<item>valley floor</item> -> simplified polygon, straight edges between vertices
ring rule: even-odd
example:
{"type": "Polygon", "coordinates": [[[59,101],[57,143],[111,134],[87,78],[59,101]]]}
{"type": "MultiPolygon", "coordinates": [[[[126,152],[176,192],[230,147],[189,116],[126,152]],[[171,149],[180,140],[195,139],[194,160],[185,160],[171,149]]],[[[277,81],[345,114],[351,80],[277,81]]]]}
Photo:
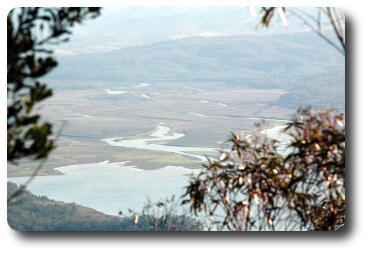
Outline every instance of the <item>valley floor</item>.
{"type": "MultiPolygon", "coordinates": [[[[58,175],[63,173],[54,168],[78,164],[95,163],[107,160],[113,162],[129,161],[129,164],[145,170],[158,169],[168,165],[173,166],[181,166],[189,168],[197,168],[201,166],[201,162],[183,154],[110,146],[102,139],[117,137],[123,137],[127,139],[135,139],[147,137],[153,132],[158,124],[170,127],[172,133],[183,133],[183,137],[162,143],[173,146],[185,146],[212,147],[220,150],[227,146],[223,143],[229,138],[231,132],[240,132],[246,135],[255,130],[255,123],[260,123],[262,118],[268,120],[264,122],[264,128],[280,124],[277,119],[287,119],[293,111],[269,105],[286,92],[280,89],[256,89],[233,87],[224,84],[212,83],[165,83],[140,85],[136,84],[111,84],[102,82],[89,89],[77,90],[56,90],[55,95],[42,106],[40,110],[45,119],[54,123],[54,133],[63,125],[62,133],[57,142],[57,148],[47,160],[39,175],[58,175]]],[[[31,175],[39,163],[32,161],[23,161],[18,166],[8,165],[8,177],[31,175]]],[[[194,153],[210,156],[217,156],[217,152],[202,151],[194,153]]]]}

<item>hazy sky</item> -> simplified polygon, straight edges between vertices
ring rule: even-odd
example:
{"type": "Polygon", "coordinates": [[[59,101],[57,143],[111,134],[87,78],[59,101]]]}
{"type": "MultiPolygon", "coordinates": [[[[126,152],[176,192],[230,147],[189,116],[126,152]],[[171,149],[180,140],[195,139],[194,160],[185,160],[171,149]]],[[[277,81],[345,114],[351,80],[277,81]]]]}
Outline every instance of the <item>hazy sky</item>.
{"type": "MultiPolygon", "coordinates": [[[[272,25],[269,29],[262,28],[256,29],[259,18],[253,17],[247,7],[138,7],[110,8],[102,8],[102,15],[94,20],[88,20],[85,23],[74,28],[74,32],[69,42],[59,46],[55,53],[62,55],[95,52],[100,52],[118,49],[130,46],[134,46],[143,45],[165,40],[177,39],[194,36],[211,36],[244,35],[248,34],[265,35],[277,33],[287,33],[305,30],[306,28],[301,22],[292,17],[288,17],[288,26],[282,26],[280,17],[276,16],[272,25]]],[[[315,10],[309,9],[308,12],[314,12],[315,10]]]]}

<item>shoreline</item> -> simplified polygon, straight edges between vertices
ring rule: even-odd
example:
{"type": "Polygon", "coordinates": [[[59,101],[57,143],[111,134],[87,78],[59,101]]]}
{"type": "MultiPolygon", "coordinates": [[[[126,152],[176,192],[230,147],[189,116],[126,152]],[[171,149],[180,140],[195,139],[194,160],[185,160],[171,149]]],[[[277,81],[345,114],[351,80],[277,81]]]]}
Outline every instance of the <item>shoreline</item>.
{"type": "MultiPolygon", "coordinates": [[[[137,159],[133,161],[132,160],[128,160],[126,165],[132,167],[145,171],[159,170],[167,166],[184,167],[190,169],[194,169],[201,167],[201,163],[206,162],[206,152],[214,153],[220,151],[220,148],[208,147],[173,146],[165,144],[167,141],[180,139],[186,134],[180,133],[176,133],[169,127],[159,125],[165,123],[159,123],[154,130],[147,133],[143,133],[136,136],[124,137],[118,137],[102,139],[101,141],[105,142],[110,146],[119,148],[135,150],[135,149],[142,150],[176,154],[184,157],[193,161],[193,163],[186,163],[182,165],[177,164],[171,165],[169,161],[155,164],[149,163],[148,164],[141,160],[137,159]]],[[[79,163],[68,165],[62,165],[51,168],[41,169],[37,176],[60,176],[66,174],[58,169],[61,168],[76,165],[82,165],[105,162],[102,160],[100,161],[93,161],[85,163],[79,163]]],[[[32,175],[34,171],[27,168],[18,170],[16,169],[7,169],[7,178],[28,177],[32,175]]],[[[259,130],[259,133],[267,136],[267,133],[275,129],[280,129],[286,125],[274,124],[276,122],[282,122],[287,123],[291,121],[283,120],[267,119],[269,122],[268,126],[259,130]]],[[[109,159],[109,163],[119,163],[119,160],[109,159]]],[[[255,119],[263,119],[261,118],[252,118],[255,119]]]]}

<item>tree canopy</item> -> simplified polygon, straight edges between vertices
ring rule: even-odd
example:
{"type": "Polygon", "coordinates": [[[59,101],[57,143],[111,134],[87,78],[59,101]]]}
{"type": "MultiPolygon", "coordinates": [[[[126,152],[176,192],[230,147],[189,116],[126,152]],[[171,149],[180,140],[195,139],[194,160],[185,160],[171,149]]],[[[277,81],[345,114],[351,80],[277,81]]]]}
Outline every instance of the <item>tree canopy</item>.
{"type": "Polygon", "coordinates": [[[48,86],[38,80],[51,71],[57,66],[57,62],[52,56],[53,51],[50,49],[50,45],[56,44],[67,41],[71,32],[71,28],[76,24],[90,18],[94,18],[98,16],[100,12],[100,8],[84,7],[86,8],[48,8],[26,7],[24,8],[15,8],[8,14],[7,21],[7,96],[8,100],[7,107],[7,160],[13,163],[22,158],[40,159],[46,157],[55,146],[54,142],[50,136],[52,133],[52,125],[46,122],[42,122],[39,114],[34,113],[35,106],[52,95],[52,90],[47,87],[48,86]]]}

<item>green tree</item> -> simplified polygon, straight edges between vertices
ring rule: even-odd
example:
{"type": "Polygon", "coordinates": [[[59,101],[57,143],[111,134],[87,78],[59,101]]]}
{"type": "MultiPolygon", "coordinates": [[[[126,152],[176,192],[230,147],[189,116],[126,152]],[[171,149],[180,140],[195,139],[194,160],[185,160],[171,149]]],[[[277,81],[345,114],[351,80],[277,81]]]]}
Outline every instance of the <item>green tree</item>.
{"type": "MultiPolygon", "coordinates": [[[[57,65],[57,61],[53,58],[50,46],[67,41],[71,33],[71,28],[76,24],[90,18],[94,18],[98,16],[100,12],[100,8],[90,7],[78,8],[74,7],[70,8],[48,8],[27,7],[23,8],[16,8],[10,11],[7,18],[7,135],[7,158],[8,162],[16,164],[21,158],[27,158],[36,160],[46,158],[55,145],[52,136],[52,124],[40,120],[40,115],[34,112],[35,107],[41,102],[52,95],[52,90],[48,88],[46,84],[42,83],[39,79],[54,69],[57,65]]],[[[35,176],[41,167],[33,173],[35,176]]]]}

